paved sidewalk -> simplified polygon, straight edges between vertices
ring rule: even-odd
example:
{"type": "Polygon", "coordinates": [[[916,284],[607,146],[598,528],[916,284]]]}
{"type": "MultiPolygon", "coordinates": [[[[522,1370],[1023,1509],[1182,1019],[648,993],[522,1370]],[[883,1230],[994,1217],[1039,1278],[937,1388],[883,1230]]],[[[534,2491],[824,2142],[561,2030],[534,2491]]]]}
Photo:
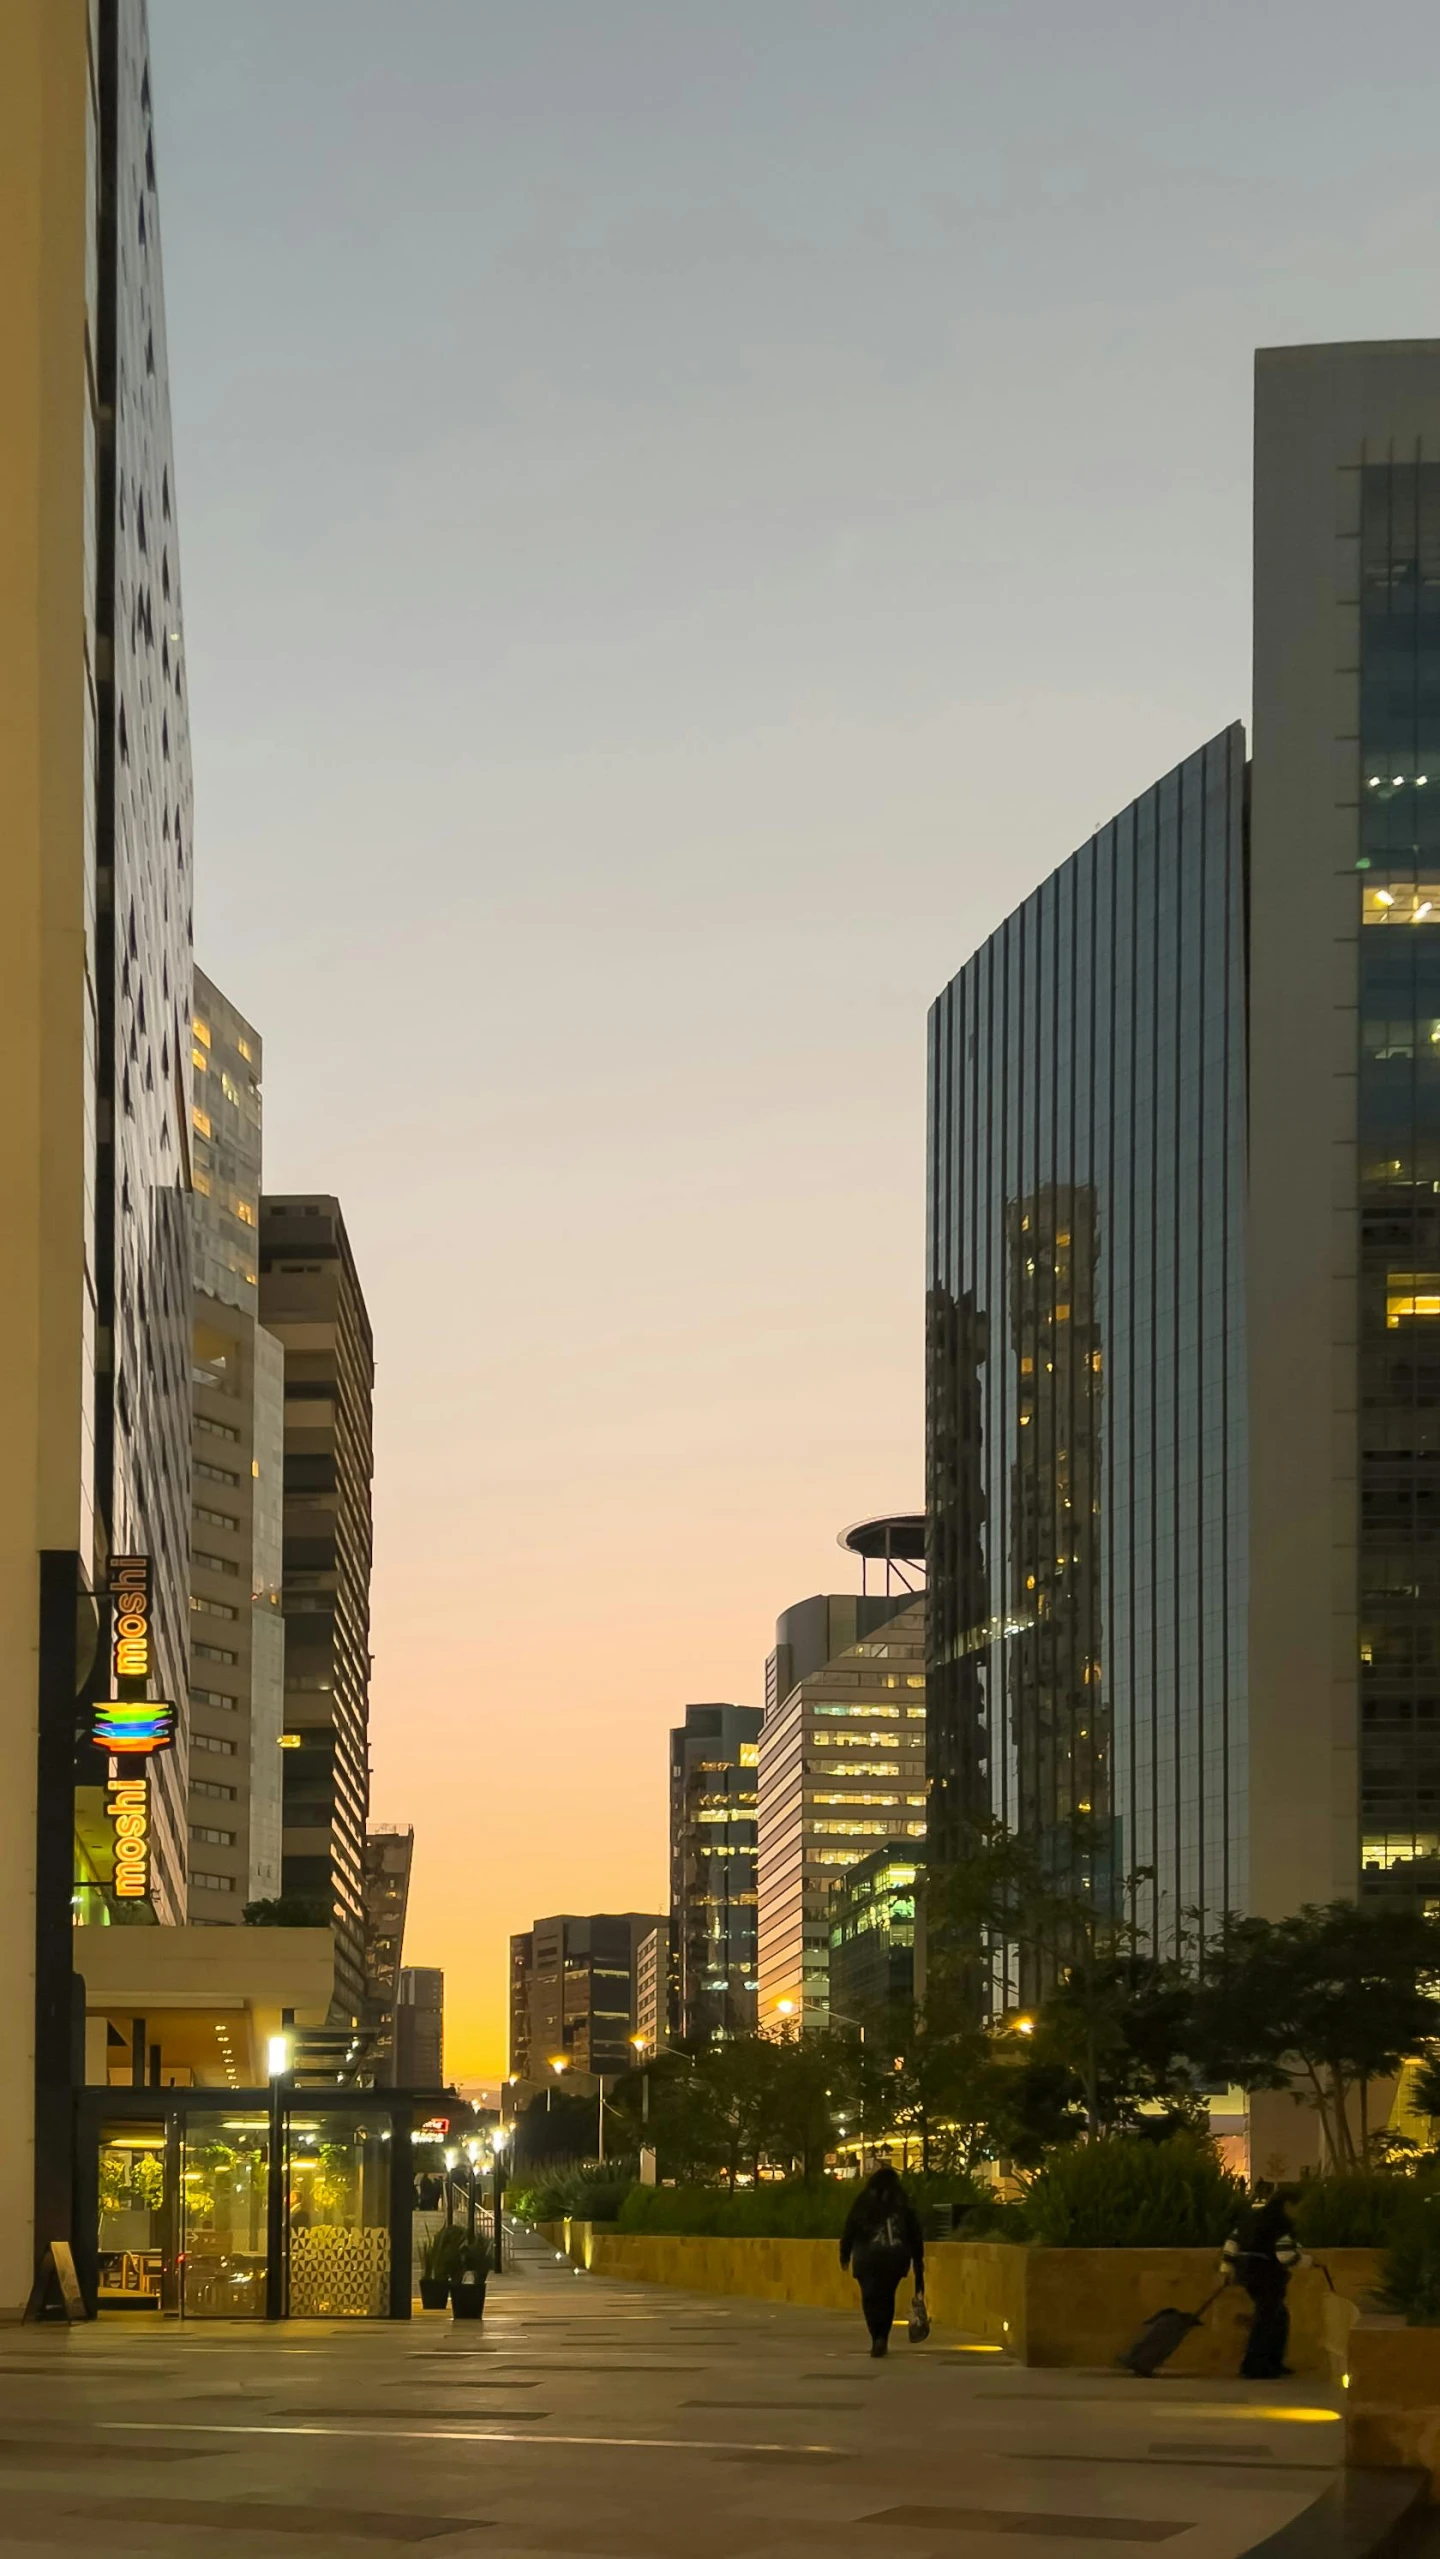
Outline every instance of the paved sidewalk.
{"type": "Polygon", "coordinates": [[[1332,2406],[1306,2383],[1273,2387],[1021,2371],[982,2351],[898,2340],[887,2363],[871,2363],[859,2318],[624,2286],[573,2274],[533,2247],[492,2290],[482,2327],[419,2315],[408,2327],[335,2323],[163,2325],[133,2318],[76,2330],[9,2330],[0,2341],[0,2549],[255,2559],[299,2544],[324,2559],[410,2544],[501,2559],[782,2559],[797,2553],[856,2554],[856,2559],[993,2559],[1018,2536],[1060,2559],[1166,2544],[1187,2559],[1236,2559],[1311,2505],[1334,2479],[1342,2431],[1332,2406]]]}

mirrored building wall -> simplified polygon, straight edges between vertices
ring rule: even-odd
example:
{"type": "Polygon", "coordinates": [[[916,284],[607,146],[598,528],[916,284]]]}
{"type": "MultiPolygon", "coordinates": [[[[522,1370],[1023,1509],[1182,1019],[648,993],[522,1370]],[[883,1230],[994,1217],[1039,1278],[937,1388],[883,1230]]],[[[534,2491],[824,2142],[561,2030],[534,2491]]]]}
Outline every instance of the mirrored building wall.
{"type": "Polygon", "coordinates": [[[1243,733],[1228,728],[1104,827],[1002,925],[940,997],[931,1014],[927,1403],[930,1619],[928,1678],[931,1861],[962,1856],[968,1824],[994,1816],[1033,1839],[1054,1871],[1083,1859],[1083,1886],[1116,1901],[1137,1869],[1134,1909],[1156,1946],[1173,1946],[1192,1909],[1215,1917],[1247,1895],[1245,1529],[1243,733]]]}

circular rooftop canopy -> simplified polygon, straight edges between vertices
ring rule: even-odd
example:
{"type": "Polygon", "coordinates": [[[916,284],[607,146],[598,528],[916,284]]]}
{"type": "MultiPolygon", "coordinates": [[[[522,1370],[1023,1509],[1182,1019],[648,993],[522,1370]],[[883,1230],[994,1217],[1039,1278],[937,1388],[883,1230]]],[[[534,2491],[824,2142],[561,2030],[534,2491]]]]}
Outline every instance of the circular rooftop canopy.
{"type": "Polygon", "coordinates": [[[868,1560],[924,1562],[925,1553],[925,1514],[884,1515],[863,1521],[841,1532],[837,1542],[843,1548],[868,1560]]]}

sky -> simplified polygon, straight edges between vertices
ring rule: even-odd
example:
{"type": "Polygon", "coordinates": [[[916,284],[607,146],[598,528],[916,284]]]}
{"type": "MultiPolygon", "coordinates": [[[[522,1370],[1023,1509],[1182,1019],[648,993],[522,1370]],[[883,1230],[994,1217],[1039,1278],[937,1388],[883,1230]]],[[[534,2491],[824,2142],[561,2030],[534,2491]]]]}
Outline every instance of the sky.
{"type": "Polygon", "coordinates": [[[264,1034],[267,1188],[339,1193],[377,1336],[372,1817],[416,1826],[407,1960],[445,1967],[447,2069],[463,2078],[503,2068],[506,1939],[544,1912],[667,1905],[666,1734],[688,1700],[759,1702],[776,1613],[809,1592],[857,1586],[842,1527],[923,1500],[924,1062],[927,1005],[998,921],[1098,823],[1248,706],[1249,388],[1256,344],[1440,334],[1434,147],[1440,45],[1431,0],[1265,0],[546,0],[149,0],[196,798],[197,958],[264,1034]]]}

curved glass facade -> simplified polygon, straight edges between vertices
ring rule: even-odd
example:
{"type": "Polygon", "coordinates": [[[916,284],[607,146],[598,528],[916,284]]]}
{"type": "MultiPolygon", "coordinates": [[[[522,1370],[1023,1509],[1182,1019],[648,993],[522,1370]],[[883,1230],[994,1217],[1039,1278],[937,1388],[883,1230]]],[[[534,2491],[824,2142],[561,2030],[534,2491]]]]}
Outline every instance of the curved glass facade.
{"type": "Polygon", "coordinates": [[[939,1863],[961,1855],[967,1819],[994,1813],[1062,1864],[1082,1827],[1092,1888],[1109,1895],[1132,1869],[1149,1868],[1138,1915],[1162,1948],[1197,1908],[1213,1916],[1246,1900],[1246,1462],[1243,1224],[1245,1147],[1244,738],[1238,725],[1224,731],[1094,836],[1003,924],[940,996],[931,1013],[927,1390],[930,1856],[939,1863]]]}

